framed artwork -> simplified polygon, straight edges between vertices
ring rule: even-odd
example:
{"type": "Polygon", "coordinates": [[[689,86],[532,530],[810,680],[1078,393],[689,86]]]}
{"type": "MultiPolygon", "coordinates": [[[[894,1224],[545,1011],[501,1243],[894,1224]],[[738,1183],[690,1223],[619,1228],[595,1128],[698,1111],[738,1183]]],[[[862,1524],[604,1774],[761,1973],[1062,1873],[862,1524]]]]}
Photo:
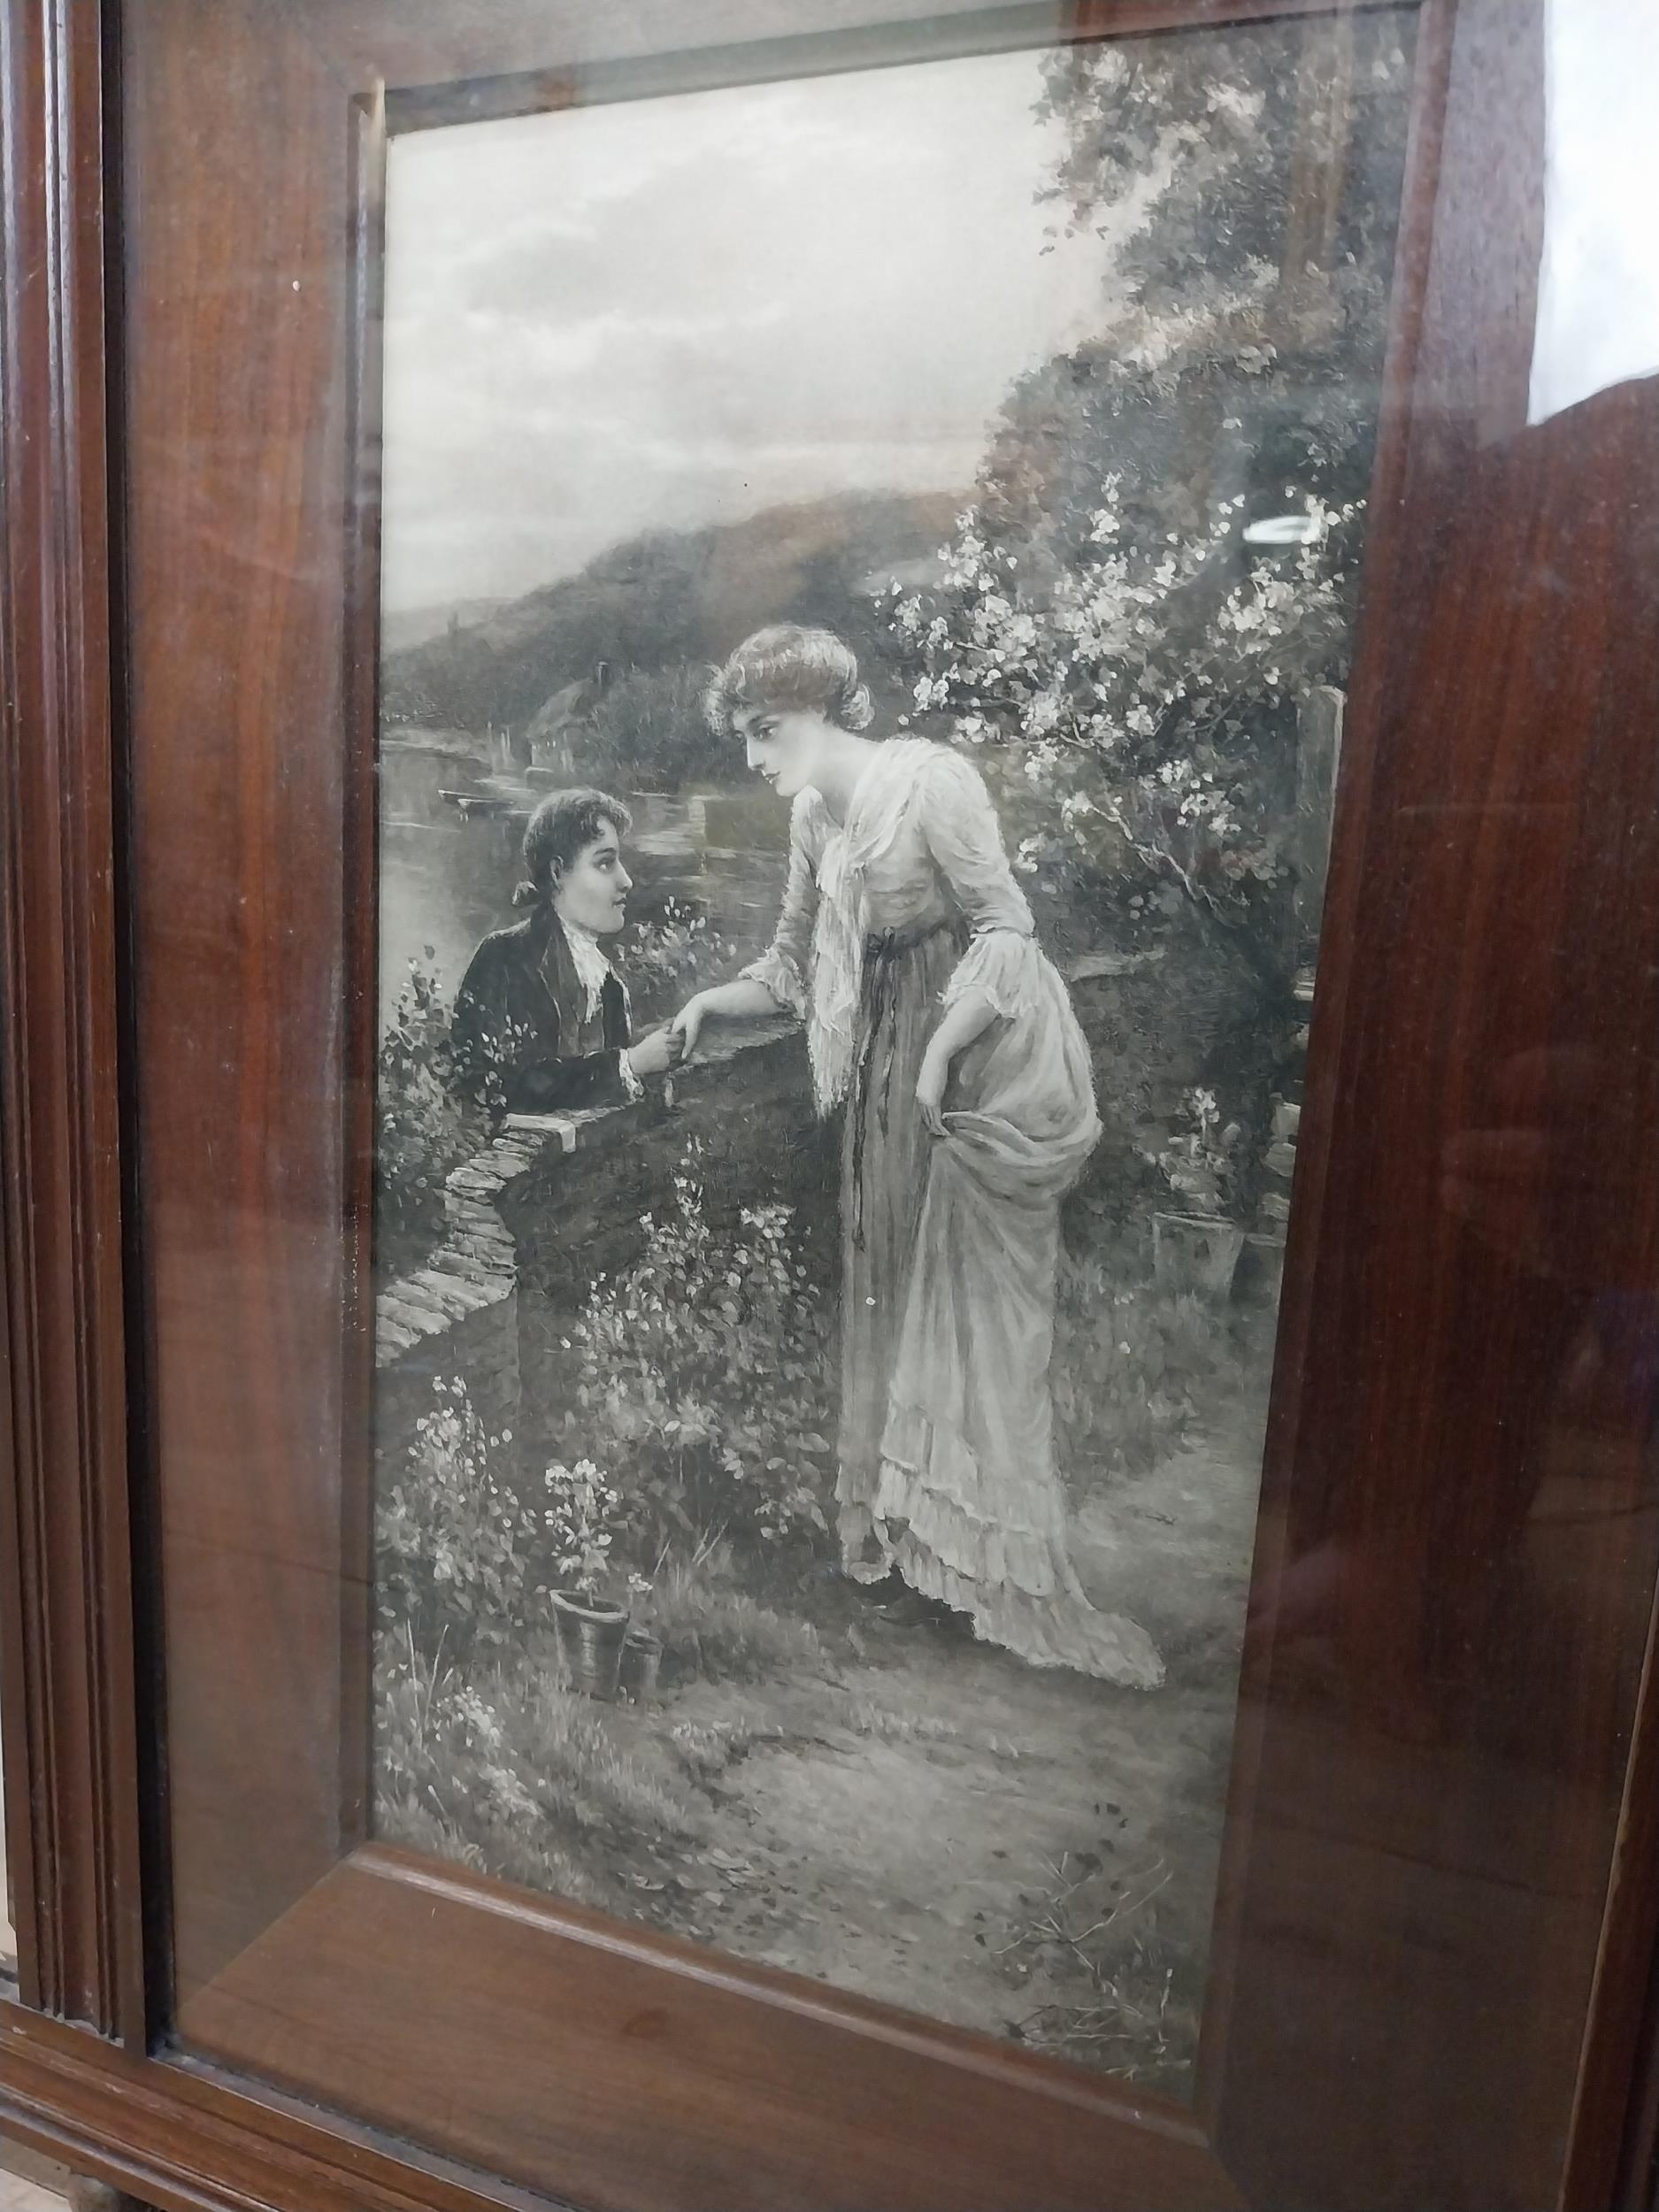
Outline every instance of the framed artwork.
{"type": "Polygon", "coordinates": [[[50,276],[6,292],[4,1213],[11,1396],[1,1663],[19,1985],[0,2008],[0,2122],[164,2204],[1285,2208],[1639,2206],[1652,2135],[1655,1122],[1655,390],[1640,377],[1557,404],[1533,359],[1545,191],[1543,0],[1104,0],[1081,6],[884,0],[478,6],[370,0],[7,5],[6,231],[50,276]]]}
{"type": "Polygon", "coordinates": [[[697,89],[442,125],[430,104],[388,144],[383,320],[375,1422],[379,1498],[378,1835],[1114,2074],[1190,2095],[1215,1888],[1337,754],[1346,701],[1410,108],[1415,12],[1411,10],[962,52],[697,89]]]}

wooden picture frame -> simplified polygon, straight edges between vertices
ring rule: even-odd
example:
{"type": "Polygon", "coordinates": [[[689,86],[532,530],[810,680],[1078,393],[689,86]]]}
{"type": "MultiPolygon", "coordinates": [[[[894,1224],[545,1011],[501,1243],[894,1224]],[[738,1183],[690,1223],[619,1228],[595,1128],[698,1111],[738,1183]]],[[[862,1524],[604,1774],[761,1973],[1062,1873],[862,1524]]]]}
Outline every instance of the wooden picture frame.
{"type": "Polygon", "coordinates": [[[0,2009],[0,2124],[166,2206],[476,2207],[549,2197],[596,2206],[1467,2207],[1643,2205],[1653,2147],[1655,1507],[1648,1398],[1578,1367],[1601,1301],[1651,1302],[1659,1255],[1651,970],[1659,913],[1658,384],[1626,383],[1530,427],[1525,406],[1541,214],[1541,0],[1420,0],[1412,133],[1376,490],[1286,1275],[1211,1991],[1194,2111],[365,1840],[369,1508],[346,1442],[360,1418],[365,1241],[376,474],[355,397],[373,378],[376,174],[388,110],[416,120],[564,103],[694,48],[716,78],[818,66],[815,39],[897,59],[949,15],[988,40],[1094,35],[1320,12],[1321,0],[1099,0],[1064,11],[846,0],[483,5],[380,0],[4,0],[4,628],[3,1207],[8,1348],[0,1663],[20,1978],[0,2009]],[[1337,1550],[1349,1560],[1335,1668],[1310,1677],[1273,1633],[1298,1564],[1337,1550]],[[1521,1238],[1480,1235],[1448,1196],[1471,1133],[1499,1130],[1521,1238]]]}

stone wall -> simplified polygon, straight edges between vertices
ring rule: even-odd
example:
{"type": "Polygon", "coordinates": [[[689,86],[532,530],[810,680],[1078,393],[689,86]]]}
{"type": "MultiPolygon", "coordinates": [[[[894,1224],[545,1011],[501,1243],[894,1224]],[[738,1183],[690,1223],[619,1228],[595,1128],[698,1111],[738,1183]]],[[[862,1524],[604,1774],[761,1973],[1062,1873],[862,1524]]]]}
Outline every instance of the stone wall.
{"type": "Polygon", "coordinates": [[[445,1191],[445,1235],[427,1266],[381,1290],[376,1298],[375,1441],[380,1465],[400,1464],[420,1412],[432,1403],[434,1379],[465,1376],[476,1405],[490,1428],[518,1422],[521,1406],[516,1248],[501,1210],[503,1195],[533,1170],[545,1150],[563,1148],[561,1131],[504,1133],[450,1176],[445,1191]]]}
{"type": "Polygon", "coordinates": [[[522,1452],[546,1447],[569,1396],[560,1344],[596,1278],[628,1265],[644,1244],[641,1217],[671,1202],[674,1171],[688,1162],[704,1187],[706,1213],[717,1225],[749,1203],[790,1203],[816,1279],[833,1287],[835,1167],[832,1140],[814,1115],[803,1033],[785,1020],[706,1034],[698,1064],[651,1087],[644,1100],[571,1116],[513,1116],[493,1142],[449,1176],[444,1197],[446,1233],[427,1266],[387,1287],[377,1298],[376,1442],[382,1465],[400,1464],[419,1412],[432,1402],[434,1379],[463,1376],[488,1430],[511,1429],[522,1452]]]}

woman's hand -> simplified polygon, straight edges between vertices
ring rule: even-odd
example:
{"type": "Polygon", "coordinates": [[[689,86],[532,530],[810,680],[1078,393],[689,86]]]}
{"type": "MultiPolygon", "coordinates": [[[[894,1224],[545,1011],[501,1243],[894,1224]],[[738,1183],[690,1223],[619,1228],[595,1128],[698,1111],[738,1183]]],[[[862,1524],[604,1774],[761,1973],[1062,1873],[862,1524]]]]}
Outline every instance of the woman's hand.
{"type": "Polygon", "coordinates": [[[676,1064],[680,1056],[678,1035],[671,1025],[664,1025],[649,1033],[626,1050],[634,1075],[641,1078],[663,1073],[676,1064]]]}
{"type": "Polygon", "coordinates": [[[692,997],[673,1017],[665,1033],[677,1041],[677,1059],[680,1062],[689,1061],[695,1054],[703,1024],[709,1010],[706,994],[699,993],[692,997]]]}
{"type": "Polygon", "coordinates": [[[695,1056],[703,1022],[711,1016],[726,1020],[749,1020],[777,1015],[780,1008],[765,985],[750,977],[740,977],[733,981],[700,991],[688,1000],[669,1024],[669,1033],[679,1040],[679,1060],[683,1063],[695,1056]]]}
{"type": "Polygon", "coordinates": [[[930,1134],[941,1137],[946,1133],[942,1104],[950,1069],[950,1059],[930,1045],[925,1053],[918,1079],[916,1094],[918,1110],[930,1134]]]}
{"type": "Polygon", "coordinates": [[[992,1002],[979,989],[969,989],[955,999],[946,1010],[927,1041],[917,1085],[918,1107],[929,1133],[941,1138],[946,1133],[942,1102],[954,1060],[983,1033],[995,1017],[992,1002]]]}

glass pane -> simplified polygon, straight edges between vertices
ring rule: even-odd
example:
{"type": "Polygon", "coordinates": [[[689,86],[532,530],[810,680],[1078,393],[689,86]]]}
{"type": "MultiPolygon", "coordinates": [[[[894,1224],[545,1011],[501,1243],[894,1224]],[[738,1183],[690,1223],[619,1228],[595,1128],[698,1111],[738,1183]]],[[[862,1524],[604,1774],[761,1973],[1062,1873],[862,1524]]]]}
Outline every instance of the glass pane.
{"type": "Polygon", "coordinates": [[[1387,10],[701,88],[395,134],[387,188],[380,937],[377,1832],[428,1852],[1171,2092],[1188,2093],[1208,1949],[1316,954],[1379,405],[1411,70],[1410,12],[1387,10]]]}

